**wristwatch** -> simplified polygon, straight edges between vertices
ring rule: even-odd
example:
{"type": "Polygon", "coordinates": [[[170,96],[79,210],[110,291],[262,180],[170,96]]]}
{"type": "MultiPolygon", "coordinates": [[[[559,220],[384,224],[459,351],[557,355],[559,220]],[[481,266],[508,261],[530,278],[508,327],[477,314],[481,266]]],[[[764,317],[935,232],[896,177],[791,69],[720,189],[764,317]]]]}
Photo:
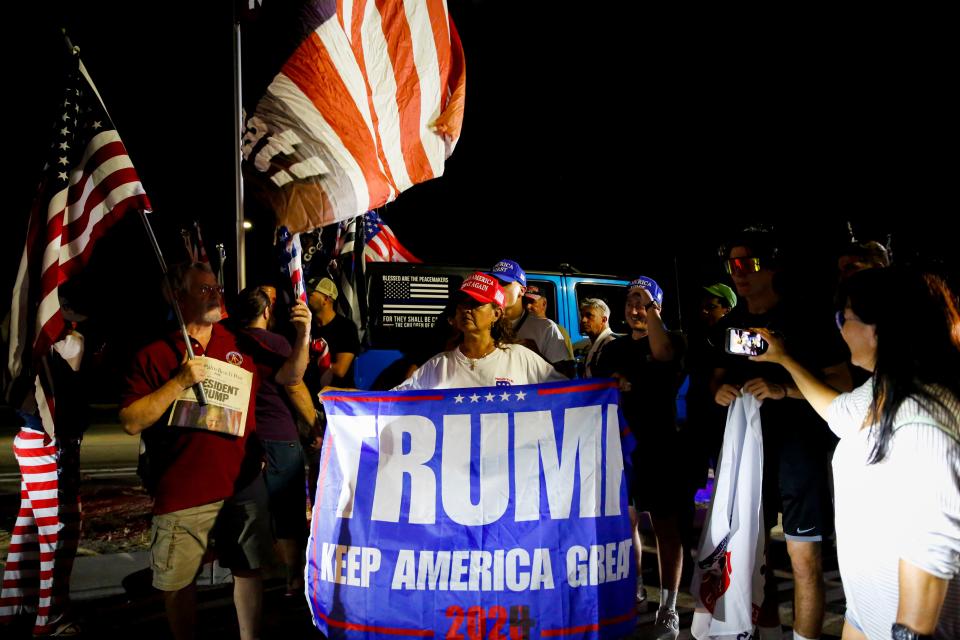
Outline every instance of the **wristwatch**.
{"type": "Polygon", "coordinates": [[[891,636],[892,640],[933,640],[933,635],[919,634],[903,624],[897,623],[893,623],[891,630],[891,636]]]}

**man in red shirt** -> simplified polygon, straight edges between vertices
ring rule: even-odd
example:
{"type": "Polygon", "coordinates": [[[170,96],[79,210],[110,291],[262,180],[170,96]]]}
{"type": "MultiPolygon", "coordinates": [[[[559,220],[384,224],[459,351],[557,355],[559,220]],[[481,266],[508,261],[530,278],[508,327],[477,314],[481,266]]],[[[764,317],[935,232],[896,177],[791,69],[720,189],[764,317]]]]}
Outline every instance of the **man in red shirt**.
{"type": "MultiPolygon", "coordinates": [[[[234,334],[220,325],[222,288],[206,263],[176,265],[169,274],[175,303],[179,305],[196,358],[186,360],[183,336],[179,332],[146,346],[136,356],[121,399],[120,423],[130,435],[142,434],[151,462],[151,492],[155,498],[151,554],[154,587],[164,591],[167,616],[175,639],[193,638],[196,607],[195,579],[212,530],[222,565],[230,567],[234,578],[234,598],[242,638],[257,638],[262,594],[260,568],[269,557],[271,541],[265,489],[261,473],[262,451],[252,434],[255,429],[254,402],[258,382],[254,359],[239,348],[234,334]],[[207,378],[207,362],[213,359],[232,364],[250,373],[251,386],[242,435],[204,430],[205,414],[190,429],[170,423],[171,408],[184,392],[207,378]]],[[[305,304],[295,306],[291,318],[297,334],[292,354],[276,374],[276,381],[282,384],[298,384],[307,363],[310,314],[305,304]]],[[[206,414],[210,405],[197,409],[206,414]]]]}

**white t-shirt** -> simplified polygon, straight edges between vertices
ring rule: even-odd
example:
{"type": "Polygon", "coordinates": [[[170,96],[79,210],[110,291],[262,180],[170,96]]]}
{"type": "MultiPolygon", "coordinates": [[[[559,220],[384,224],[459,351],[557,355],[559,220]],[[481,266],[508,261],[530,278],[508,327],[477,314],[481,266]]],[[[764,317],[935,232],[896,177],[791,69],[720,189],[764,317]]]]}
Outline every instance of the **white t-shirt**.
{"type": "Polygon", "coordinates": [[[521,385],[567,380],[542,358],[522,345],[508,344],[495,349],[485,357],[478,359],[469,359],[457,348],[439,354],[430,359],[409,378],[394,389],[397,390],[440,389],[521,385]]]}
{"type": "Polygon", "coordinates": [[[592,343],[585,359],[586,364],[585,369],[585,374],[587,378],[593,378],[593,373],[592,368],[598,359],[602,351],[607,344],[618,337],[607,325],[596,340],[592,343]]]}
{"type": "Polygon", "coordinates": [[[931,574],[951,581],[936,633],[936,638],[960,638],[960,455],[960,441],[956,432],[951,432],[913,401],[906,401],[898,411],[885,459],[877,464],[868,464],[875,439],[873,428],[861,428],[872,399],[873,381],[835,399],[827,411],[827,423],[841,439],[833,456],[838,560],[849,613],[869,638],[889,638],[891,625],[896,621],[898,601],[898,565],[901,558],[931,574]]]}
{"type": "Polygon", "coordinates": [[[568,361],[572,359],[572,355],[568,349],[566,341],[557,324],[551,320],[526,313],[526,319],[521,321],[520,328],[516,330],[518,340],[532,340],[541,356],[550,363],[568,361]]]}

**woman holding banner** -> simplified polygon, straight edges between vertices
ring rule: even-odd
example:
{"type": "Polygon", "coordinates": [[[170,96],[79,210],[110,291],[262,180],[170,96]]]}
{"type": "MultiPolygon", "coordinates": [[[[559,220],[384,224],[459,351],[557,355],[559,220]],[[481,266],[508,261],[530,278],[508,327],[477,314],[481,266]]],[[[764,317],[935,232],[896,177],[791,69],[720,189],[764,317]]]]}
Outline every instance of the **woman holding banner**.
{"type": "Polygon", "coordinates": [[[506,386],[532,384],[568,379],[539,356],[522,345],[512,344],[512,328],[504,313],[504,292],[496,278],[477,272],[465,279],[456,298],[456,310],[453,320],[454,327],[462,333],[462,340],[458,346],[435,356],[414,372],[412,376],[394,389],[402,390],[506,386]]]}
{"type": "Polygon", "coordinates": [[[842,310],[837,313],[837,325],[850,349],[853,363],[872,373],[870,380],[852,392],[841,394],[823,383],[786,353],[781,339],[764,329],[757,329],[770,344],[768,352],[752,359],[780,363],[791,375],[805,398],[840,438],[833,460],[838,558],[847,604],[843,638],[849,640],[868,638],[960,638],[960,384],[960,319],[952,292],[939,277],[909,273],[892,268],[863,271],[843,283],[839,297],[842,310]]]}

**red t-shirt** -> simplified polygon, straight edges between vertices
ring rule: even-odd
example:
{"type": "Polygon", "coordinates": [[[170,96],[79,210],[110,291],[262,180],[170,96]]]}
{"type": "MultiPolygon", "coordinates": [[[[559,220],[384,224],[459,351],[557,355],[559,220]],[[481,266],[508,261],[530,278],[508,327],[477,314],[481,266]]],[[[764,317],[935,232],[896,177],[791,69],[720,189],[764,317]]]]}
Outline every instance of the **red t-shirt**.
{"type": "MultiPolygon", "coordinates": [[[[171,408],[153,425],[141,433],[154,461],[162,461],[162,469],[155,493],[154,514],[161,514],[215,502],[229,497],[252,481],[260,471],[262,451],[256,438],[251,437],[255,429],[255,398],[259,382],[253,358],[239,349],[234,334],[215,323],[206,351],[192,339],[194,354],[233,363],[254,374],[247,414],[244,436],[239,438],[225,434],[167,425],[171,408]]],[[[182,334],[178,333],[147,345],[136,354],[133,365],[126,377],[120,405],[123,409],[159,388],[173,377],[179,370],[185,349],[182,334]]]]}

